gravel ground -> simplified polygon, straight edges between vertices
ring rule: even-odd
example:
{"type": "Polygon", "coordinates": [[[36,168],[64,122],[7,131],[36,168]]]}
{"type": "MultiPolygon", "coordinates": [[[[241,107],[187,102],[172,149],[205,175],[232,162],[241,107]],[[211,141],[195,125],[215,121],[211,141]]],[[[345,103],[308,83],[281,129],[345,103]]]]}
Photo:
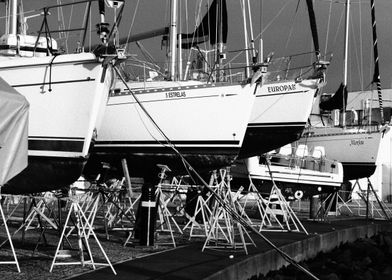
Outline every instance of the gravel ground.
{"type": "MultiPolygon", "coordinates": [[[[59,240],[59,231],[50,228],[47,222],[43,224],[48,226],[43,235],[41,230],[38,226],[37,218],[35,218],[29,229],[24,232],[24,239],[22,235],[23,230],[18,231],[12,238],[21,272],[19,273],[15,264],[2,264],[1,262],[14,261],[13,254],[8,242],[1,246],[0,250],[0,280],[24,280],[43,279],[50,280],[65,279],[78,274],[93,270],[91,265],[82,266],[81,264],[71,265],[55,265],[51,273],[49,272],[59,240]]],[[[108,258],[112,264],[144,256],[148,254],[154,253],[173,248],[173,244],[167,245],[160,245],[160,243],[168,244],[171,239],[168,234],[160,234],[154,246],[147,247],[138,245],[138,243],[129,243],[125,246],[123,245],[129,234],[129,230],[110,230],[108,236],[104,229],[102,216],[97,215],[94,231],[108,258]]],[[[57,258],[55,262],[76,262],[80,261],[80,255],[78,249],[78,238],[74,231],[63,244],[64,249],[71,253],[72,257],[68,257],[63,259],[57,258]]],[[[95,263],[108,263],[94,238],[90,237],[89,242],[95,263]]],[[[13,214],[12,220],[7,223],[11,234],[15,233],[20,226],[23,215],[20,209],[13,214]]],[[[5,228],[2,222],[0,222],[0,243],[7,241],[5,228]]],[[[185,244],[189,242],[183,235],[177,234],[175,236],[177,246],[185,244]]],[[[85,259],[89,259],[87,254],[85,249],[85,259]]]]}
{"type": "MultiPolygon", "coordinates": [[[[46,279],[50,280],[61,279],[66,279],[72,276],[85,272],[91,271],[92,267],[91,265],[82,266],[81,264],[73,265],[55,265],[52,272],[49,271],[52,264],[59,239],[56,232],[48,230],[45,234],[47,244],[44,244],[42,238],[39,242],[40,234],[38,229],[26,231],[24,244],[22,241],[21,234],[18,233],[13,239],[15,249],[21,272],[19,274],[15,264],[2,264],[0,267],[0,279],[5,280],[46,279]]],[[[167,245],[164,246],[156,244],[150,247],[127,244],[127,246],[123,246],[128,234],[127,232],[112,232],[108,241],[105,232],[97,230],[96,234],[107,256],[112,264],[144,256],[148,254],[159,252],[174,247],[167,245]]],[[[61,262],[80,261],[76,236],[70,236],[68,239],[74,249],[71,250],[68,243],[64,242],[64,248],[74,256],[62,259],[57,257],[56,262],[61,262]]],[[[93,238],[90,237],[89,242],[95,263],[107,263],[107,262],[98,245],[93,238]]],[[[0,262],[9,261],[13,261],[12,251],[8,243],[0,249],[0,262]]],[[[185,244],[187,240],[177,234],[176,238],[177,246],[185,244]]],[[[167,242],[169,237],[161,235],[158,242],[167,242]]],[[[5,240],[3,232],[2,235],[1,241],[5,240]]],[[[88,259],[87,253],[85,252],[85,258],[88,259]]],[[[17,228],[10,228],[11,232],[17,228]]]]}

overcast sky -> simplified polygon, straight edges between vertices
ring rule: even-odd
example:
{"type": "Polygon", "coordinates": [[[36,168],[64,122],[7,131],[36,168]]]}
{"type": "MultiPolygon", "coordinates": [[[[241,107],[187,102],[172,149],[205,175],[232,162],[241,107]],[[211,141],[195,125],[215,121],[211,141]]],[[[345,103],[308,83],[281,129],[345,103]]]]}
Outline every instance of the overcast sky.
{"type": "MultiPolygon", "coordinates": [[[[254,35],[263,37],[264,45],[264,55],[274,51],[276,57],[286,56],[298,53],[310,52],[313,46],[305,0],[251,0],[254,35]]],[[[372,38],[370,16],[370,0],[352,0],[350,24],[349,67],[348,85],[350,90],[368,89],[373,71],[373,62],[372,38]]],[[[338,88],[343,76],[342,66],[345,1],[314,0],[319,35],[321,52],[334,55],[327,73],[327,85],[324,91],[333,91],[338,88]]],[[[120,30],[122,37],[126,37],[130,30],[132,34],[161,27],[168,24],[168,0],[126,0],[126,6],[123,20],[120,30]],[[137,11],[135,18],[133,13],[137,11]]],[[[392,4],[392,0],[375,0],[382,84],[383,88],[391,88],[392,59],[391,52],[392,4]]],[[[243,29],[240,0],[227,0],[229,19],[229,26],[228,49],[238,49],[243,47],[243,29]]],[[[200,2],[195,0],[179,0],[184,9],[186,3],[189,11],[187,22],[185,12],[181,13],[182,28],[190,30],[195,22],[195,10],[200,2]]],[[[161,38],[143,42],[144,47],[152,54],[156,61],[164,63],[165,55],[160,45],[161,38]]],[[[36,0],[24,1],[24,10],[28,11],[42,7],[45,3],[56,4],[55,0],[40,1],[36,0]]],[[[29,20],[30,32],[37,29],[38,18],[29,20]]],[[[0,14],[4,15],[4,4],[0,3],[0,14]]],[[[109,21],[113,18],[109,11],[108,15],[109,21]]],[[[203,11],[205,11],[206,0],[204,0],[203,11]]],[[[136,48],[132,46],[130,50],[136,52],[136,48]]],[[[76,15],[78,11],[72,11],[76,15]]],[[[70,15],[65,15],[66,19],[70,15]]]]}

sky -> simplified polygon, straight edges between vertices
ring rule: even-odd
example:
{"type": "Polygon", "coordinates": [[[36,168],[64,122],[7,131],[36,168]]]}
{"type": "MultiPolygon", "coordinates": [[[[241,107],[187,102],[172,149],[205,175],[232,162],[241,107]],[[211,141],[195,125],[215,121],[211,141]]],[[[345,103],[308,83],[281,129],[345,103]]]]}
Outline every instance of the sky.
{"type": "MultiPolygon", "coordinates": [[[[250,0],[254,37],[263,39],[264,55],[274,52],[274,57],[279,57],[311,52],[313,48],[311,33],[305,0],[250,0]]],[[[351,0],[350,13],[348,86],[349,90],[366,90],[371,88],[370,83],[373,73],[373,59],[372,38],[370,16],[370,0],[351,0]]],[[[330,62],[327,72],[327,83],[323,91],[331,92],[336,90],[343,78],[344,13],[345,9],[344,0],[314,0],[315,9],[321,52],[328,55],[330,62]]],[[[134,34],[159,28],[168,24],[169,16],[169,0],[126,0],[123,18],[120,28],[120,37],[126,37],[129,33],[134,34]]],[[[390,0],[375,0],[382,88],[391,88],[392,66],[391,46],[392,4],[390,0]]],[[[244,48],[244,40],[243,23],[240,0],[227,0],[229,23],[227,50],[236,50],[244,48]]],[[[178,0],[182,8],[180,23],[182,29],[190,31],[195,24],[197,16],[195,12],[201,4],[197,0],[178,0]],[[189,13],[184,13],[186,7],[189,13]]],[[[165,53],[161,48],[161,37],[142,42],[143,46],[154,58],[157,63],[163,64],[166,58],[165,53]]],[[[56,4],[55,0],[30,0],[23,3],[25,11],[31,11],[44,6],[56,4]]],[[[83,16],[80,10],[66,10],[63,15],[69,23],[70,14],[79,19],[83,16]]],[[[39,17],[29,19],[29,32],[34,33],[39,27],[39,17]]],[[[135,45],[130,45],[129,52],[137,54],[141,58],[139,51],[135,45]]],[[[213,0],[203,0],[201,7],[202,11],[206,10],[207,3],[213,0]]],[[[109,10],[106,15],[109,22],[113,19],[113,12],[109,10]]],[[[4,16],[4,4],[0,2],[0,17],[4,16]]],[[[310,55],[304,63],[309,64],[315,60],[310,55]]],[[[4,27],[3,19],[0,23],[4,27]]],[[[73,2],[64,0],[61,2],[73,2]]],[[[96,36],[93,31],[92,37],[96,36]]]]}

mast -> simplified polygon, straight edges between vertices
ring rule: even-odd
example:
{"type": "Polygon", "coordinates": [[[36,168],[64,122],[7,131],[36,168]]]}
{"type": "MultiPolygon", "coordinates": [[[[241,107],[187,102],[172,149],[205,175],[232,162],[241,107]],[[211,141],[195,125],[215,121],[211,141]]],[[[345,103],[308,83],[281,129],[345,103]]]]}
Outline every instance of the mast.
{"type": "MultiPolygon", "coordinates": [[[[344,48],[344,65],[343,80],[343,84],[346,88],[347,86],[347,78],[348,58],[348,49],[349,31],[350,5],[350,0],[346,0],[345,22],[345,29],[344,48]]],[[[345,109],[345,105],[344,103],[344,107],[345,109]]]]}
{"type": "Polygon", "coordinates": [[[222,22],[222,0],[218,0],[217,3],[217,52],[217,70],[216,75],[217,79],[215,80],[219,81],[221,80],[220,73],[221,66],[223,61],[223,32],[222,27],[223,29],[222,22]]]}
{"type": "Polygon", "coordinates": [[[249,0],[247,0],[248,12],[249,23],[250,35],[250,45],[252,56],[252,63],[257,63],[257,53],[255,47],[254,37],[253,30],[253,25],[252,20],[251,9],[249,0]]]}
{"type": "Polygon", "coordinates": [[[375,4],[374,0],[370,0],[371,10],[372,29],[373,37],[373,41],[374,63],[374,70],[373,83],[376,83],[377,87],[379,105],[380,111],[381,123],[384,124],[385,122],[384,117],[383,104],[381,86],[379,67],[379,61],[377,39],[376,23],[375,14],[375,4]]]}
{"type": "Polygon", "coordinates": [[[346,106],[346,101],[344,97],[344,93],[347,88],[348,64],[348,53],[349,33],[349,29],[350,9],[350,0],[346,0],[345,19],[345,28],[344,49],[344,61],[343,82],[343,88],[342,86],[343,94],[343,101],[342,118],[341,122],[342,126],[346,126],[346,112],[345,114],[346,106]]]}
{"type": "Polygon", "coordinates": [[[317,29],[316,18],[313,6],[313,0],[306,0],[307,5],[308,9],[308,13],[311,30],[313,39],[314,46],[314,50],[316,55],[316,58],[319,59],[320,55],[320,51],[318,35],[317,29]]]}
{"type": "Polygon", "coordinates": [[[249,64],[250,63],[249,54],[248,35],[246,17],[246,4],[245,0],[243,0],[242,3],[243,22],[244,34],[245,47],[246,65],[247,66],[245,70],[246,76],[247,79],[250,75],[249,64]]]}
{"type": "Polygon", "coordinates": [[[12,0],[11,3],[11,27],[10,34],[16,35],[17,33],[17,0],[12,0]]]}
{"type": "Polygon", "coordinates": [[[175,80],[175,70],[176,62],[176,50],[177,30],[177,0],[171,0],[171,12],[170,33],[170,49],[169,53],[170,57],[169,56],[170,70],[169,74],[170,76],[170,80],[175,80]]]}

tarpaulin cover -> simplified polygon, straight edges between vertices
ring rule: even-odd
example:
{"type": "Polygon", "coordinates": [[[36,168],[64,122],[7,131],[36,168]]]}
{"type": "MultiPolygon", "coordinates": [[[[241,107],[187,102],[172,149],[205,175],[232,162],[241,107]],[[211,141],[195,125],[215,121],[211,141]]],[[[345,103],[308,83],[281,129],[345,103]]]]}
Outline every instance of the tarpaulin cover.
{"type": "Polygon", "coordinates": [[[0,77],[0,187],[27,167],[28,161],[28,122],[29,104],[25,97],[19,93],[0,77]]]}

